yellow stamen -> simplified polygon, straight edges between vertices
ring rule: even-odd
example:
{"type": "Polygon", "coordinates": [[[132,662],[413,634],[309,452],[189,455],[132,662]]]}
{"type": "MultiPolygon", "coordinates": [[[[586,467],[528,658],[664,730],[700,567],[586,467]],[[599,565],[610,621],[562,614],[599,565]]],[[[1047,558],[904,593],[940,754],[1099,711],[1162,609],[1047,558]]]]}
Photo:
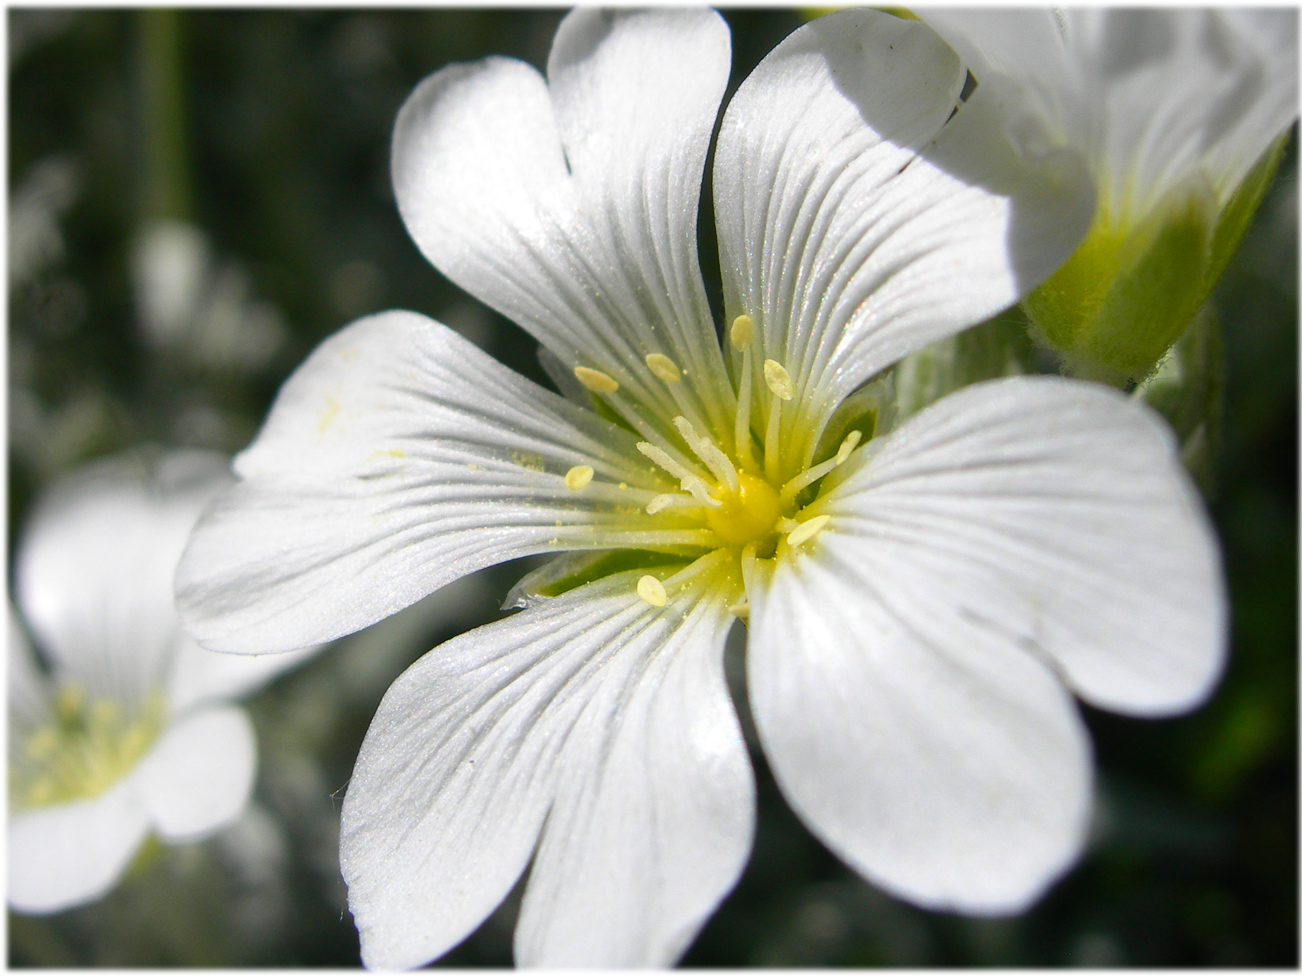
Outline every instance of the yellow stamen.
{"type": "Polygon", "coordinates": [[[679,479],[682,488],[697,498],[704,505],[712,508],[720,506],[720,502],[711,496],[709,486],[702,477],[692,472],[669,456],[664,450],[647,442],[637,442],[636,449],[664,470],[679,479]]]}
{"type": "Polygon", "coordinates": [[[724,453],[707,437],[700,435],[685,417],[679,415],[673,421],[676,428],[694,454],[708,467],[715,478],[726,483],[731,491],[736,491],[738,487],[736,468],[724,453]]]}
{"type": "Polygon", "coordinates": [[[667,602],[667,595],[664,585],[655,576],[645,575],[639,579],[637,586],[637,594],[646,603],[655,607],[664,607],[667,602]]]}
{"type": "Polygon", "coordinates": [[[571,468],[564,477],[565,486],[573,491],[581,491],[590,484],[594,475],[594,469],[587,465],[580,465],[571,468]]]}
{"type": "Polygon", "coordinates": [[[745,351],[752,343],[754,335],[754,322],[747,314],[736,317],[730,329],[730,338],[734,348],[740,351],[745,351]]]}
{"type": "Polygon", "coordinates": [[[831,521],[831,516],[824,514],[812,518],[799,524],[797,528],[791,531],[787,538],[788,546],[797,547],[811,539],[823,529],[831,521]]]}
{"type": "Polygon", "coordinates": [[[580,383],[591,392],[599,394],[609,394],[618,390],[619,384],[615,379],[603,372],[585,367],[579,366],[574,368],[574,374],[580,383]]]}
{"type": "Polygon", "coordinates": [[[702,508],[701,502],[691,495],[672,493],[655,495],[645,508],[648,515],[654,515],[663,510],[673,508],[702,508]]]}
{"type": "Polygon", "coordinates": [[[845,462],[859,443],[862,437],[862,432],[858,430],[852,430],[843,441],[837,452],[835,459],[836,466],[839,466],[845,462]]]}
{"type": "Polygon", "coordinates": [[[762,366],[766,383],[773,394],[780,399],[786,401],[792,400],[795,395],[795,385],[787,370],[777,361],[767,358],[762,366]]]}
{"type": "Polygon", "coordinates": [[[651,353],[644,358],[648,368],[657,378],[667,383],[678,383],[681,379],[681,373],[676,363],[669,357],[659,353],[651,353]]]}
{"type": "Polygon", "coordinates": [[[858,444],[862,436],[861,431],[855,430],[846,436],[834,457],[808,469],[787,483],[781,490],[781,496],[784,502],[791,503],[799,492],[845,462],[858,444]]]}
{"type": "Polygon", "coordinates": [[[765,475],[769,480],[774,482],[778,481],[780,460],[781,405],[783,400],[775,397],[770,406],[765,436],[765,452],[764,463],[765,475]]]}

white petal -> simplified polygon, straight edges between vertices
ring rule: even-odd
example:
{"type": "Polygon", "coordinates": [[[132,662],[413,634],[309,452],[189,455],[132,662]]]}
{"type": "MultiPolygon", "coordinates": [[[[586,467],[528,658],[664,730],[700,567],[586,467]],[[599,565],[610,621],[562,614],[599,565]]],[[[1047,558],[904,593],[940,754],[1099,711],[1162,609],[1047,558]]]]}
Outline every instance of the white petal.
{"type": "Polygon", "coordinates": [[[161,682],[180,627],[172,597],[172,575],[188,534],[203,507],[231,481],[226,458],[212,453],[183,451],[153,458],[123,456],[85,467],[55,485],[39,502],[18,550],[16,577],[20,605],[40,644],[52,661],[61,681],[76,681],[93,693],[131,702],[161,682]]]}
{"type": "Polygon", "coordinates": [[[929,908],[985,914],[1017,911],[1027,906],[1077,856],[1087,827],[1090,785],[1089,741],[1069,696],[1046,666],[999,636],[972,627],[946,603],[943,588],[887,559],[876,560],[867,541],[835,533],[830,526],[794,560],[781,560],[768,583],[748,586],[751,603],[748,667],[750,695],[760,740],[780,788],[802,820],[844,861],[895,895],[929,908]]]}
{"type": "Polygon", "coordinates": [[[36,914],[56,912],[101,898],[117,883],[135,851],[148,833],[148,816],[125,781],[99,797],[80,802],[10,813],[7,838],[7,903],[17,911],[36,914]]]}
{"type": "Polygon", "coordinates": [[[1166,714],[1201,701],[1223,665],[1225,602],[1214,538],[1166,430],[1151,413],[1109,388],[1053,378],[1016,378],[971,386],[937,402],[832,475],[841,480],[808,510],[831,520],[795,554],[782,552],[770,581],[757,574],[751,588],[751,692],[760,735],[783,790],[814,831],[851,864],[897,893],[928,906],[988,912],[1022,909],[1073,860],[1082,840],[1088,800],[1088,742],[1055,673],[1094,704],[1138,714],[1166,714]]]}
{"type": "MultiPolygon", "coordinates": [[[[665,608],[680,619],[656,623],[604,666],[608,670],[572,730],[558,764],[557,793],[529,877],[515,939],[517,965],[662,967],[675,961],[740,874],[751,846],[754,826],[754,790],[751,772],[724,678],[721,653],[731,621],[723,595],[716,592],[689,610],[682,596],[665,608]]],[[[656,614],[634,606],[646,618],[656,614]]]]}
{"type": "Polygon", "coordinates": [[[872,563],[928,588],[928,599],[958,609],[971,626],[996,631],[1007,641],[1047,658],[1077,693],[1096,706],[1137,715],[1167,715],[1197,706],[1211,691],[1224,665],[1227,609],[1216,539],[1195,490],[1179,461],[1167,427],[1151,411],[1102,386],[1058,379],[1023,377],[975,385],[944,398],[905,424],[875,451],[843,466],[843,481],[816,510],[833,515],[827,538],[853,537],[870,547],[872,563]]]}
{"type": "Polygon", "coordinates": [[[8,658],[8,692],[9,748],[11,752],[19,745],[22,737],[45,723],[50,718],[50,702],[52,691],[49,680],[39,669],[31,648],[11,608],[8,614],[8,636],[6,650],[8,658]]]}
{"type": "Polygon", "coordinates": [[[696,214],[705,152],[729,72],[729,37],[722,19],[709,11],[604,11],[582,8],[565,17],[552,48],[547,82],[526,64],[502,58],[444,68],[416,88],[398,116],[393,145],[393,180],[404,222],[425,255],[453,281],[532,332],[567,365],[599,368],[619,381],[623,395],[651,409],[665,425],[677,412],[722,431],[728,426],[717,396],[729,396],[696,257],[696,214]],[[678,392],[688,399],[684,408],[644,365],[648,353],[665,353],[690,375],[678,392]]]}
{"type": "Polygon", "coordinates": [[[245,712],[237,707],[227,706],[201,711],[170,727],[129,778],[149,814],[155,829],[163,840],[173,842],[198,839],[234,820],[244,808],[252,788],[256,764],[256,743],[253,727],[245,712]]]}
{"type": "Polygon", "coordinates": [[[832,408],[867,378],[909,352],[988,317],[1016,300],[1050,274],[1073,251],[1093,216],[1093,196],[1079,160],[1071,156],[1019,157],[979,98],[959,103],[965,73],[957,56],[925,25],[874,11],[852,9],[821,17],[792,34],[761,63],[734,96],[723,121],[715,164],[716,211],[728,318],[748,313],[758,326],[753,363],[778,359],[796,381],[799,415],[792,423],[813,429],[808,451],[832,408]]]}
{"type": "Polygon", "coordinates": [[[1269,9],[1231,8],[1214,12],[1229,25],[1235,40],[1226,44],[1233,49],[1237,68],[1244,76],[1237,104],[1230,102],[1226,108],[1230,124],[1218,140],[1208,148],[1203,165],[1212,178],[1222,202],[1229,196],[1273,140],[1298,119],[1298,11],[1294,9],[1269,9]]]}
{"type": "Polygon", "coordinates": [[[181,715],[198,705],[237,699],[262,687],[280,674],[301,664],[321,651],[325,645],[317,645],[285,653],[254,655],[224,653],[208,650],[182,634],[174,650],[167,688],[167,701],[172,714],[181,715]]]}
{"type": "Polygon", "coordinates": [[[1296,112],[1296,64],[1266,64],[1215,11],[1093,10],[1075,12],[1071,25],[1077,38],[1077,53],[1089,73],[1098,103],[1106,107],[1102,150],[1106,155],[1100,177],[1109,183],[1112,199],[1127,202],[1125,209],[1142,214],[1149,203],[1178,188],[1209,165],[1208,151],[1219,146],[1220,166],[1231,165],[1232,174],[1207,171],[1214,184],[1233,181],[1219,187],[1223,200],[1296,112]],[[1274,73],[1291,73],[1290,115],[1264,133],[1255,117],[1258,98],[1274,73]]]}
{"type": "Polygon", "coordinates": [[[923,16],[965,56],[979,84],[993,84],[1005,92],[1006,107],[1019,101],[1008,89],[1018,89],[1049,130],[1087,155],[1110,208],[1139,217],[1170,191],[1187,191],[1192,181],[1206,180],[1222,204],[1273,139],[1297,117],[1297,11],[1150,10],[1093,8],[1068,10],[1056,15],[1046,11],[925,10],[923,16]]]}
{"type": "Polygon", "coordinates": [[[526,866],[557,790],[561,790],[527,894],[519,947],[522,962],[557,963],[587,950],[608,962],[668,963],[735,879],[748,850],[753,798],[744,746],[722,682],[720,655],[729,617],[714,593],[691,587],[657,610],[634,595],[638,573],[626,573],[587,585],[442,645],[410,667],[385,696],[363,744],[343,808],[341,864],[368,967],[404,969],[434,959],[467,935],[507,893],[526,866]],[[585,838],[564,833],[584,797],[597,803],[581,814],[590,848],[553,859],[585,838]],[[656,782],[620,782],[641,772],[656,782]],[[627,711],[609,710],[622,699],[627,711]]]}
{"type": "Polygon", "coordinates": [[[381,619],[464,574],[506,559],[556,549],[664,545],[695,542],[702,533],[659,517],[649,532],[638,513],[655,491],[669,490],[671,484],[638,460],[634,436],[512,373],[446,327],[409,312],[389,312],[356,322],[321,345],[285,384],[258,439],[235,463],[243,481],[217,501],[196,529],[177,573],[177,602],[192,636],[213,649],[254,653],[288,650],[333,639],[381,619]],[[594,467],[596,478],[580,493],[565,487],[565,472],[580,463],[594,467]]]}
{"type": "Polygon", "coordinates": [[[1078,40],[1069,25],[1071,14],[1043,8],[986,9],[926,7],[918,14],[959,54],[979,85],[1002,87],[1010,82],[1013,88],[1001,90],[1000,97],[1010,99],[1007,109],[1018,107],[1037,113],[1050,126],[1040,134],[1080,148],[1089,135],[1095,107],[1087,104],[1087,81],[1074,43],[1078,40]]]}

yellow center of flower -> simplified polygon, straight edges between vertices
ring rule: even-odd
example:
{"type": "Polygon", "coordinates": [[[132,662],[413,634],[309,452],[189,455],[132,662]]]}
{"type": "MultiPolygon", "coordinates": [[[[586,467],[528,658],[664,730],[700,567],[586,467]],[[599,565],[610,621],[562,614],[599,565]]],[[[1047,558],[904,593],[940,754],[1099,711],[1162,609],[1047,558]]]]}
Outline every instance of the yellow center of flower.
{"type": "Polygon", "coordinates": [[[743,471],[738,474],[739,487],[734,491],[726,484],[718,484],[714,496],[722,503],[720,507],[706,510],[706,522],[722,541],[729,545],[744,545],[765,540],[772,534],[782,513],[779,492],[766,480],[743,471]]]}
{"type": "MultiPolygon", "coordinates": [[[[672,517],[678,526],[694,522],[706,531],[703,546],[719,551],[721,570],[740,586],[741,568],[757,559],[787,558],[790,553],[814,551],[823,530],[833,523],[833,515],[818,511],[816,485],[850,458],[864,436],[859,429],[848,429],[835,453],[819,462],[799,452],[813,452],[812,432],[801,429],[800,384],[782,363],[768,357],[762,360],[751,350],[760,327],[748,315],[736,317],[727,333],[735,355],[733,402],[723,410],[715,410],[712,425],[683,392],[696,378],[663,352],[645,354],[647,372],[670,392],[681,413],[671,416],[672,432],[648,423],[642,409],[627,399],[619,380],[597,368],[574,366],[575,379],[593,395],[599,411],[612,414],[647,438],[635,444],[642,455],[678,482],[679,489],[653,495],[644,505],[646,515],[672,517]],[[731,424],[719,417],[731,412],[731,424]]],[[[653,607],[663,607],[673,595],[658,576],[646,573],[638,581],[637,596],[653,607]]],[[[562,480],[574,492],[602,489],[593,465],[570,467],[562,480]]],[[[743,592],[734,612],[744,616],[748,607],[743,592]]]]}
{"type": "Polygon", "coordinates": [[[50,722],[10,746],[9,798],[12,809],[34,808],[88,799],[101,795],[131,771],[156,740],[162,728],[165,708],[161,694],[152,694],[142,708],[129,715],[119,702],[107,698],[87,699],[76,685],[67,685],[55,697],[50,722]]]}

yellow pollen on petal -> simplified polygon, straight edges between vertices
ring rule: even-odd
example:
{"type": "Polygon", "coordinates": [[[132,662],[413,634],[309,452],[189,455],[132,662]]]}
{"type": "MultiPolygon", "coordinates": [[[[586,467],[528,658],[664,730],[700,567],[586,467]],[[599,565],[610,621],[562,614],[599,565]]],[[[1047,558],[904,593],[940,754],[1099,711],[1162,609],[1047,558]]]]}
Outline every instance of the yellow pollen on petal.
{"type": "Polygon", "coordinates": [[[795,395],[795,386],[794,382],[785,368],[775,360],[767,359],[762,366],[766,385],[775,396],[784,401],[791,401],[795,395]]]}
{"type": "Polygon", "coordinates": [[[579,366],[574,368],[574,375],[585,388],[594,393],[601,394],[609,394],[618,390],[619,384],[615,379],[603,372],[585,367],[579,366]]]}
{"type": "Polygon", "coordinates": [[[591,483],[594,475],[594,469],[587,465],[580,465],[571,468],[564,477],[565,486],[573,491],[581,491],[591,483]]]}
{"type": "Polygon", "coordinates": [[[655,607],[664,607],[667,602],[667,594],[664,586],[660,580],[650,575],[643,575],[637,583],[637,594],[646,603],[655,607]]]}
{"type": "Polygon", "coordinates": [[[678,383],[681,379],[681,373],[676,363],[669,357],[659,353],[651,353],[644,358],[648,368],[657,378],[667,383],[678,383]]]}
{"type": "Polygon", "coordinates": [[[729,334],[730,339],[734,347],[739,351],[744,351],[751,345],[754,335],[754,321],[747,315],[740,315],[734,319],[729,334]]]}
{"type": "Polygon", "coordinates": [[[724,488],[715,495],[722,503],[720,507],[706,510],[706,519],[709,526],[722,541],[729,545],[742,545],[763,540],[771,535],[781,514],[781,504],[778,492],[764,479],[745,472],[739,472],[739,489],[735,492],[724,488]]]}
{"type": "Polygon", "coordinates": [[[801,523],[788,534],[787,541],[789,546],[796,547],[811,539],[823,529],[831,521],[831,516],[827,514],[816,516],[801,523]]]}

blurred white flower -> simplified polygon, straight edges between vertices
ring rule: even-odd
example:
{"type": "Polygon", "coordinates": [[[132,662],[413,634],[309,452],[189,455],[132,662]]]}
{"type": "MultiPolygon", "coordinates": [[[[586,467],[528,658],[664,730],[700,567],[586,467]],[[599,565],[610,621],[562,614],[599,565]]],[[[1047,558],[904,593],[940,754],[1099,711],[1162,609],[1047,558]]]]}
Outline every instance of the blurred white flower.
{"type": "Polygon", "coordinates": [[[561,23],[546,74],[504,57],[448,67],[425,79],[398,114],[392,172],[402,218],[422,251],[449,278],[538,337],[563,398],[512,373],[444,326],[405,311],[365,318],[325,342],[285,384],[257,441],[235,461],[239,479],[198,525],[178,571],[178,605],[193,635],[216,649],[249,652],[295,648],[360,629],[476,568],[529,554],[573,550],[526,578],[514,593],[522,612],[444,643],[407,670],[385,695],[360,753],[343,808],[341,863],[367,966],[413,967],[442,954],[471,932],[530,869],[514,943],[519,964],[657,965],[675,960],[741,873],[754,829],[754,777],[724,679],[721,652],[735,617],[749,617],[748,684],[761,743],[785,796],[814,833],[867,878],[921,905],[989,914],[1022,909],[1076,858],[1086,829],[1091,781],[1088,738],[1071,696],[1129,714],[1170,714],[1203,699],[1224,655],[1224,601],[1214,538],[1164,429],[1150,412],[1108,389],[1052,378],[1015,378],[968,387],[889,431],[863,384],[910,352],[1005,309],[1066,259],[1093,213],[1084,174],[1061,155],[1017,156],[980,108],[963,103],[964,66],[926,25],[863,9],[827,15],[795,32],[761,63],[733,97],[721,124],[713,180],[727,327],[720,345],[696,259],[696,214],[705,155],[729,73],[729,31],[713,12],[576,10],[561,23]]]}
{"type": "Polygon", "coordinates": [[[919,14],[962,54],[978,85],[974,100],[986,103],[1020,151],[1040,153],[1058,149],[1076,152],[1084,159],[1097,190],[1098,208],[1092,228],[1073,259],[1030,297],[1026,306],[1041,334],[1070,361],[1137,379],[1153,367],[1203,304],[1233,254],[1273,174],[1283,147],[1279,140],[1298,117],[1298,13],[1296,9],[1099,9],[922,9],[919,14]]]}
{"type": "Polygon", "coordinates": [[[132,271],[141,327],[149,343],[179,353],[198,365],[225,370],[256,371],[266,366],[285,342],[286,330],[275,305],[254,299],[249,274],[233,262],[219,264],[203,231],[189,222],[162,219],[145,225],[135,243],[132,256],[132,271]]]}
{"type": "Polygon", "coordinates": [[[244,711],[227,701],[255,688],[311,652],[255,658],[217,654],[199,647],[181,633],[172,598],[172,574],[186,537],[204,504],[231,481],[225,457],[202,452],[175,452],[154,458],[120,457],[87,466],[55,484],[40,501],[19,546],[15,569],[18,605],[50,668],[42,670],[12,615],[9,630],[9,743],[8,904],[18,912],[51,913],[96,899],[116,885],[137,848],[151,831],[168,844],[199,839],[237,818],[249,797],[256,763],[254,731],[244,711]]]}
{"type": "Polygon", "coordinates": [[[63,155],[53,155],[43,159],[34,166],[12,195],[8,215],[8,276],[11,287],[27,282],[63,258],[66,246],[58,222],[74,201],[78,191],[78,175],[73,159],[63,155]]]}

